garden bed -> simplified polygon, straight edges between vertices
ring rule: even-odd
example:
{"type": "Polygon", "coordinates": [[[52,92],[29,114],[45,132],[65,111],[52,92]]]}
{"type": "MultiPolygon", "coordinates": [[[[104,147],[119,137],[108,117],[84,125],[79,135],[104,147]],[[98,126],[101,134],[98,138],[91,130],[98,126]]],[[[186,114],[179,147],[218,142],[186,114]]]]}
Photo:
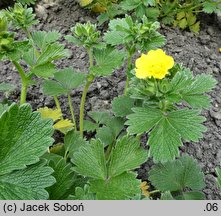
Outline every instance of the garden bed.
{"type": "MultiPolygon", "coordinates": [[[[196,36],[190,32],[163,26],[160,31],[167,38],[167,45],[163,48],[168,54],[172,55],[177,63],[182,63],[193,71],[195,75],[204,73],[213,75],[218,82],[215,88],[211,93],[212,103],[210,110],[202,112],[206,119],[205,125],[208,129],[203,138],[197,143],[187,143],[181,148],[181,152],[187,153],[195,158],[199,163],[205,176],[206,187],[203,191],[206,195],[206,199],[221,199],[221,192],[216,185],[215,172],[215,168],[221,165],[221,54],[218,49],[221,47],[221,29],[218,27],[216,17],[209,15],[201,15],[201,29],[200,34],[196,36]]],[[[90,20],[92,23],[96,23],[96,16],[88,11],[81,8],[75,0],[62,0],[52,3],[39,2],[35,7],[37,15],[40,20],[40,24],[35,27],[39,30],[57,30],[64,35],[68,33],[70,28],[78,22],[83,23],[90,20]]],[[[126,77],[123,69],[119,69],[110,77],[96,79],[91,86],[87,96],[86,111],[110,110],[111,106],[111,100],[119,95],[123,94],[126,77]]],[[[73,52],[68,59],[61,60],[56,63],[59,68],[64,68],[68,66],[72,66],[80,71],[85,72],[86,65],[88,61],[87,56],[84,50],[66,42],[67,48],[73,52]]],[[[38,85],[29,88],[27,98],[27,102],[31,104],[34,110],[38,108],[46,106],[51,108],[55,107],[53,98],[44,96],[38,85]]],[[[19,83],[19,77],[12,64],[8,62],[0,62],[0,78],[2,82],[7,82],[17,84],[19,83]]],[[[71,95],[78,122],[80,100],[83,89],[73,90],[71,95]]],[[[147,174],[152,164],[151,159],[140,167],[138,177],[145,181],[148,177],[147,174]]],[[[65,104],[67,104],[67,99],[61,97],[61,107],[64,114],[70,118],[69,112],[65,104]]],[[[10,100],[19,101],[20,89],[18,85],[16,89],[9,97],[10,100]]],[[[56,138],[60,140],[59,133],[56,138]]],[[[2,93],[0,99],[4,99],[2,93]]]]}

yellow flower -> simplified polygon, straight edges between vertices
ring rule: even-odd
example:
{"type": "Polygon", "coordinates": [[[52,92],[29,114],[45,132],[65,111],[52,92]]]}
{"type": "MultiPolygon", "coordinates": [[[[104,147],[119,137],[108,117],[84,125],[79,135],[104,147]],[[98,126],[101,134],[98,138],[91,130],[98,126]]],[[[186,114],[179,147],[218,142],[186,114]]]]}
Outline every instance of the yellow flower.
{"type": "Polygon", "coordinates": [[[219,52],[221,53],[221,48],[219,48],[219,52]]]}
{"type": "Polygon", "coordinates": [[[156,50],[152,50],[150,51],[146,54],[142,54],[141,57],[136,60],[135,64],[136,68],[135,67],[136,76],[137,78],[144,79],[153,77],[157,79],[162,79],[168,74],[168,70],[172,68],[174,65],[174,61],[173,57],[166,55],[166,54],[162,49],[158,49],[156,50]]]}
{"type": "Polygon", "coordinates": [[[146,196],[144,197],[149,197],[150,195],[149,190],[148,192],[149,186],[145,180],[144,183],[143,181],[140,185],[140,188],[142,192],[142,195],[146,196]]]}

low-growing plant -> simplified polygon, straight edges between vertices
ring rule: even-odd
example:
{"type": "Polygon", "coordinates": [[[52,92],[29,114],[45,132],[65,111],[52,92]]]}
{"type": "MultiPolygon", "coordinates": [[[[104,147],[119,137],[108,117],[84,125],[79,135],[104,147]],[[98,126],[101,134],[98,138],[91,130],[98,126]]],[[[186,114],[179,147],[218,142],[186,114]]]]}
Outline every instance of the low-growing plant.
{"type": "Polygon", "coordinates": [[[216,85],[216,80],[210,75],[201,74],[194,77],[190,70],[178,64],[175,65],[173,58],[165,54],[163,50],[158,49],[154,51],[150,51],[146,54],[142,54],[136,61],[135,76],[132,80],[130,88],[130,97],[140,102],[139,105],[132,108],[132,113],[127,116],[128,133],[133,134],[140,135],[144,133],[148,134],[149,138],[147,143],[150,147],[149,155],[153,157],[154,161],[162,161],[174,160],[179,154],[178,148],[182,145],[182,141],[193,141],[195,142],[202,138],[202,133],[206,131],[205,126],[201,124],[205,121],[204,117],[200,116],[200,113],[203,108],[208,108],[210,104],[210,99],[205,93],[210,91],[216,85]],[[188,105],[189,106],[184,108],[180,105],[188,105]]]}
{"type": "MultiPolygon", "coordinates": [[[[157,32],[160,23],[150,22],[144,16],[141,22],[135,21],[130,17],[112,20],[109,25],[109,30],[102,36],[93,23],[77,24],[70,30],[72,34],[64,37],[71,43],[84,48],[88,55],[88,67],[84,72],[79,72],[72,68],[57,69],[53,61],[68,56],[68,51],[59,42],[60,34],[56,32],[30,32],[30,26],[36,22],[31,10],[17,3],[14,8],[3,12],[5,16],[1,16],[0,41],[2,58],[11,60],[18,70],[22,81],[21,105],[13,104],[0,104],[0,184],[0,199],[106,199],[110,200],[129,199],[133,200],[150,199],[205,199],[204,195],[201,190],[205,187],[203,174],[195,159],[187,155],[179,156],[179,147],[183,145],[183,141],[199,141],[206,129],[203,123],[206,119],[200,115],[202,109],[207,109],[210,104],[210,97],[204,93],[210,92],[217,82],[210,75],[201,74],[196,76],[188,69],[179,64],[175,64],[174,59],[159,48],[165,41],[164,37],[157,32]],[[123,65],[126,58],[128,64],[124,68],[127,73],[127,82],[124,94],[114,99],[112,103],[112,109],[108,112],[89,112],[87,121],[84,116],[86,97],[91,84],[98,77],[108,76],[123,65]],[[28,86],[34,84],[34,76],[43,79],[42,89],[45,95],[54,97],[56,109],[44,107],[32,112],[30,105],[25,104],[28,86]],[[71,98],[72,90],[84,85],[81,100],[80,109],[79,128],[77,122],[71,98]],[[143,182],[137,178],[137,169],[151,156],[155,164],[148,173],[148,182],[143,182]],[[67,96],[72,121],[63,118],[59,101],[61,95],[67,96]],[[16,41],[13,32],[9,31],[7,26],[9,21],[26,34],[26,39],[22,41],[16,41]],[[53,144],[52,136],[54,129],[63,133],[63,141],[53,144]],[[132,58],[139,50],[143,53],[133,64],[132,58]],[[147,139],[147,148],[143,148],[141,138],[147,139]],[[22,68],[21,61],[25,62],[28,67],[27,72],[22,68]]],[[[10,85],[1,82],[0,91],[7,91],[12,89],[10,85]]]]}
{"type": "Polygon", "coordinates": [[[113,4],[113,1],[99,0],[101,1],[87,1],[81,0],[84,2],[83,6],[88,6],[86,7],[91,8],[99,2],[99,4],[103,4],[103,10],[97,11],[103,13],[97,19],[102,23],[118,15],[126,14],[130,14],[138,20],[143,18],[145,15],[150,21],[154,21],[158,20],[167,25],[177,26],[182,29],[190,28],[188,29],[194,33],[198,33],[200,29],[200,23],[197,19],[198,14],[202,12],[210,14],[215,13],[220,14],[221,10],[221,1],[207,0],[190,0],[186,1],[180,0],[142,0],[144,1],[136,0],[124,0],[115,2],[114,6],[109,6],[113,4]],[[108,6],[104,3],[109,2],[108,6]]]}
{"type": "Polygon", "coordinates": [[[2,12],[0,18],[0,47],[1,50],[0,57],[1,60],[9,60],[13,63],[19,74],[21,79],[21,90],[20,103],[22,104],[26,102],[27,92],[29,86],[35,84],[35,82],[33,79],[35,76],[46,79],[52,76],[56,71],[55,65],[53,61],[65,57],[69,54],[62,44],[58,42],[58,41],[61,36],[58,32],[54,31],[50,32],[37,31],[31,33],[30,29],[32,25],[38,23],[33,13],[32,8],[28,8],[19,4],[15,4],[14,7],[9,9],[2,12]],[[15,39],[16,31],[12,32],[8,29],[8,23],[12,23],[15,29],[19,29],[23,30],[26,35],[26,38],[22,40],[15,39]],[[24,61],[28,68],[27,72],[21,65],[21,61],[24,61]]]}
{"type": "Polygon", "coordinates": [[[177,0],[173,1],[167,0],[164,0],[160,1],[156,1],[153,9],[153,7],[148,8],[145,13],[147,13],[151,14],[153,19],[157,16],[159,20],[160,20],[165,24],[167,24],[177,26],[182,29],[184,29],[189,28],[192,32],[197,33],[199,32],[200,28],[200,23],[197,19],[198,14],[202,12],[210,14],[214,12],[216,13],[220,13],[221,11],[221,1],[207,0],[201,0],[187,1],[177,0]],[[155,13],[150,13],[155,9],[155,13]],[[158,12],[158,17],[157,14],[157,10],[158,12]]]}

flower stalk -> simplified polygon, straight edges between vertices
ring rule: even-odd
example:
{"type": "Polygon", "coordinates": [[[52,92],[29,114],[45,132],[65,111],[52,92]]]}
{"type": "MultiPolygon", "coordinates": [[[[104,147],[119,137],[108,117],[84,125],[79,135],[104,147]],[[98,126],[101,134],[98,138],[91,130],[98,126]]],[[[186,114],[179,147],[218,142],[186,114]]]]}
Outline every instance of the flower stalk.
{"type": "MultiPolygon", "coordinates": [[[[81,97],[80,112],[80,134],[83,138],[84,124],[84,110],[86,98],[88,90],[90,86],[94,79],[94,76],[91,74],[89,74],[89,76],[87,80],[87,82],[83,91],[82,98],[81,97]]],[[[87,51],[89,58],[90,67],[94,66],[93,65],[93,56],[92,49],[90,48],[88,48],[87,51]]]]}
{"type": "Polygon", "coordinates": [[[26,103],[27,91],[29,84],[29,80],[20,64],[16,61],[12,61],[12,62],[16,68],[21,78],[21,82],[22,86],[21,89],[20,104],[22,104],[26,103]]]}
{"type": "Polygon", "coordinates": [[[75,130],[77,131],[77,129],[75,117],[74,111],[72,103],[70,94],[68,94],[68,102],[71,114],[72,118],[72,121],[74,125],[75,130]]]}

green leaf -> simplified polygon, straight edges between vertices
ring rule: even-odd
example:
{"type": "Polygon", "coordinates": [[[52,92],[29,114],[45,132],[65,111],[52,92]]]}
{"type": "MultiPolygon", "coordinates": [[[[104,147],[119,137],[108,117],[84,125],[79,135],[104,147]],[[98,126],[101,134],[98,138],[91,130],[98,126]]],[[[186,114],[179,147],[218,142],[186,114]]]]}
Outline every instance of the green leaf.
{"type": "MultiPolygon", "coordinates": [[[[170,25],[173,24],[173,22],[176,22],[176,21],[174,21],[174,16],[171,15],[171,16],[170,15],[167,16],[162,18],[162,23],[166,25],[170,25]]],[[[177,22],[179,22],[177,21],[177,22]]]]}
{"type": "Polygon", "coordinates": [[[117,117],[114,117],[107,119],[106,122],[103,123],[110,128],[115,137],[117,137],[124,127],[124,120],[121,118],[117,117]]]}
{"type": "Polygon", "coordinates": [[[15,0],[18,2],[25,5],[26,3],[28,5],[33,4],[37,1],[35,0],[15,0]]]}
{"type": "Polygon", "coordinates": [[[135,52],[133,49],[135,49],[135,47],[143,52],[145,52],[151,49],[155,49],[165,44],[165,38],[161,34],[157,32],[157,30],[160,26],[161,25],[157,22],[150,22],[147,17],[143,16],[146,12],[146,6],[142,5],[141,5],[137,8],[136,12],[140,7],[142,10],[141,21],[136,21],[134,22],[132,18],[130,16],[126,16],[126,18],[111,20],[109,24],[109,30],[104,36],[104,40],[105,40],[107,44],[111,44],[113,46],[119,45],[123,45],[125,46],[128,51],[132,48],[133,51],[130,52],[135,52]]]}
{"type": "Polygon", "coordinates": [[[192,14],[194,13],[188,13],[187,18],[188,27],[189,26],[194,25],[196,23],[196,19],[197,19],[195,15],[192,14]]]}
{"type": "Polygon", "coordinates": [[[208,14],[215,12],[216,10],[216,4],[217,6],[216,1],[204,1],[203,4],[203,11],[206,13],[210,13],[208,14]]]}
{"type": "Polygon", "coordinates": [[[103,127],[97,129],[96,138],[100,139],[104,145],[105,146],[112,144],[118,136],[124,127],[124,120],[121,118],[108,116],[106,119],[102,119],[102,124],[104,124],[103,127]]]}
{"type": "Polygon", "coordinates": [[[12,84],[6,83],[2,82],[4,83],[0,83],[0,92],[9,92],[14,90],[15,88],[16,87],[12,84]]]}
{"type": "Polygon", "coordinates": [[[76,167],[74,169],[75,171],[84,176],[87,176],[96,179],[105,179],[107,170],[106,169],[106,165],[104,151],[104,147],[102,143],[98,140],[92,140],[90,144],[82,147],[78,150],[79,151],[74,153],[71,161],[75,164],[76,167]]]}
{"type": "MultiPolygon", "coordinates": [[[[0,200],[44,200],[48,199],[49,195],[45,189],[46,188],[54,184],[55,183],[55,179],[50,175],[53,171],[53,169],[49,167],[45,166],[45,162],[39,162],[39,163],[29,166],[25,169],[12,172],[4,175],[0,175],[0,200]]],[[[22,156],[18,151],[19,158],[17,161],[21,160],[22,156]]],[[[16,151],[20,150],[18,147],[16,151]]],[[[32,145],[32,149],[34,149],[33,147],[32,145]]]]}
{"type": "Polygon", "coordinates": [[[200,124],[206,120],[204,117],[198,115],[200,114],[198,110],[194,110],[182,109],[183,110],[178,110],[170,113],[168,116],[169,123],[173,126],[172,127],[176,129],[176,130],[181,136],[184,140],[185,141],[192,141],[196,142],[200,140],[198,139],[203,137],[202,132],[204,132],[206,131],[206,127],[200,124]]]}
{"type": "Polygon", "coordinates": [[[117,141],[116,145],[113,150],[111,156],[111,160],[109,165],[108,174],[113,177],[121,174],[130,170],[137,168],[143,163],[147,160],[147,151],[141,148],[140,146],[140,142],[136,139],[134,137],[130,137],[124,136],[124,137],[117,141]]]}
{"type": "Polygon", "coordinates": [[[7,111],[3,113],[0,119],[0,175],[6,174],[11,172],[14,170],[22,169],[29,165],[30,165],[39,161],[39,157],[43,155],[47,151],[48,147],[52,144],[53,140],[51,137],[53,133],[52,122],[51,120],[41,120],[40,113],[36,112],[32,113],[30,105],[25,104],[19,107],[13,103],[7,111]]]}
{"type": "Polygon", "coordinates": [[[217,179],[217,183],[220,188],[221,188],[221,169],[220,168],[216,168],[215,170],[218,177],[217,179]]]}
{"type": "Polygon", "coordinates": [[[55,81],[51,80],[45,80],[43,83],[43,91],[45,95],[54,96],[60,96],[58,95],[66,94],[67,92],[67,90],[59,83],[55,81]]]}
{"type": "Polygon", "coordinates": [[[96,198],[94,194],[89,192],[90,188],[88,185],[85,185],[84,188],[78,187],[75,188],[75,195],[70,195],[68,198],[68,200],[96,200],[96,198]]]}
{"type": "Polygon", "coordinates": [[[204,94],[213,89],[217,82],[211,75],[202,74],[195,77],[193,77],[192,72],[185,68],[181,68],[181,71],[178,71],[172,80],[171,83],[172,92],[178,94],[180,94],[181,98],[188,103],[194,108],[209,108],[210,104],[210,100],[208,96],[204,94]]]}
{"type": "Polygon", "coordinates": [[[123,63],[123,61],[125,57],[125,53],[122,51],[117,50],[112,48],[108,48],[104,49],[98,49],[94,51],[94,56],[96,61],[96,65],[90,68],[91,72],[98,76],[106,76],[111,75],[111,74],[115,68],[116,69],[119,68],[123,63]]]}
{"type": "Polygon", "coordinates": [[[64,94],[68,94],[70,93],[72,89],[76,88],[83,84],[85,80],[85,74],[79,73],[72,70],[74,69],[70,68],[66,68],[68,69],[59,70],[61,71],[54,73],[54,76],[55,80],[48,80],[44,81],[43,86],[43,90],[44,94],[52,96],[58,96],[64,94]]]}
{"type": "Polygon", "coordinates": [[[180,159],[169,162],[162,164],[161,163],[154,166],[149,173],[149,179],[154,186],[158,189],[163,192],[170,191],[172,192],[179,191],[181,192],[187,188],[191,189],[192,190],[200,190],[204,188],[205,186],[204,180],[204,176],[199,166],[196,161],[192,157],[185,155],[180,158],[180,159]]]}
{"type": "Polygon", "coordinates": [[[50,62],[54,60],[57,60],[61,58],[68,57],[69,55],[69,51],[63,47],[65,46],[63,45],[58,43],[54,43],[49,45],[48,45],[46,49],[43,51],[39,57],[36,62],[36,65],[41,65],[50,62]]]}
{"type": "Polygon", "coordinates": [[[198,32],[199,34],[200,28],[200,21],[197,22],[193,25],[189,27],[191,31],[197,34],[198,32]]]}
{"type": "Polygon", "coordinates": [[[182,12],[177,13],[177,20],[180,20],[186,16],[185,11],[180,11],[182,12]]]}
{"type": "Polygon", "coordinates": [[[156,1],[154,0],[144,0],[143,2],[145,6],[156,6],[156,1]]]}
{"type": "Polygon", "coordinates": [[[36,59],[35,54],[35,50],[32,46],[28,51],[24,53],[23,58],[23,59],[29,66],[33,67],[35,65],[36,59]]]}
{"type": "Polygon", "coordinates": [[[141,3],[141,1],[139,0],[125,0],[121,2],[120,5],[120,6],[123,10],[130,11],[138,7],[141,3]]]}
{"type": "Polygon", "coordinates": [[[188,19],[184,18],[180,20],[178,24],[181,29],[185,29],[187,26],[188,25],[187,20],[188,19]]]}
{"type": "Polygon", "coordinates": [[[122,117],[124,117],[132,113],[132,110],[131,110],[134,106],[134,100],[127,96],[121,96],[114,98],[114,100],[112,102],[112,111],[114,112],[115,116],[122,117]]]}
{"type": "MultiPolygon", "coordinates": [[[[38,23],[37,19],[36,21],[35,19],[36,15],[33,12],[33,8],[31,7],[27,7],[27,5],[24,5],[24,6],[20,3],[15,3],[13,8],[8,8],[4,13],[8,20],[12,22],[16,29],[28,30],[31,26],[38,23]]],[[[19,0],[22,1],[27,1],[25,0],[19,0]]]]}
{"type": "Polygon", "coordinates": [[[123,29],[128,29],[129,31],[129,26],[125,19],[121,19],[117,18],[118,19],[111,20],[109,23],[109,31],[104,34],[104,39],[107,44],[111,44],[113,46],[119,45],[124,43],[124,39],[128,36],[128,32],[126,31],[117,30],[118,25],[119,26],[123,29]]]}
{"type": "Polygon", "coordinates": [[[135,113],[128,115],[127,119],[128,118],[129,119],[126,123],[126,125],[129,125],[128,131],[132,134],[137,134],[145,132],[149,132],[150,129],[158,122],[159,122],[162,116],[162,112],[160,110],[152,108],[134,108],[131,110],[135,113]]]}
{"type": "Polygon", "coordinates": [[[65,161],[62,157],[58,160],[52,160],[49,162],[49,166],[53,168],[54,172],[53,175],[57,182],[46,190],[49,192],[49,199],[52,200],[62,200],[67,198],[66,194],[72,185],[74,181],[74,172],[71,170],[72,166],[70,163],[66,163],[65,161]]]}
{"type": "Polygon", "coordinates": [[[86,145],[87,143],[80,135],[80,134],[75,131],[71,131],[69,132],[65,135],[64,140],[65,153],[66,157],[72,157],[74,153],[78,151],[79,148],[86,145]]]}
{"type": "Polygon", "coordinates": [[[174,200],[173,196],[172,195],[169,191],[165,191],[167,192],[161,193],[161,198],[159,199],[164,200],[174,200]]]}
{"type": "Polygon", "coordinates": [[[192,192],[186,192],[182,193],[182,195],[176,197],[177,200],[204,200],[205,198],[205,196],[203,192],[194,191],[192,192]]]}
{"type": "Polygon", "coordinates": [[[30,46],[29,41],[15,41],[17,42],[13,42],[13,50],[7,53],[8,58],[12,61],[19,61],[23,56],[30,48],[30,46]]]}
{"type": "Polygon", "coordinates": [[[64,69],[54,74],[55,79],[59,82],[69,91],[80,86],[84,83],[86,75],[82,73],[76,72],[71,68],[66,68],[68,69],[64,69]]]}
{"type": "Polygon", "coordinates": [[[99,15],[97,19],[98,19],[99,25],[101,25],[105,22],[109,20],[109,16],[108,13],[103,13],[99,15]]]}
{"type": "Polygon", "coordinates": [[[56,72],[56,69],[54,64],[50,63],[44,63],[46,64],[38,65],[37,66],[32,68],[30,71],[34,74],[39,77],[46,78],[53,77],[55,72],[56,72]]]}
{"type": "Polygon", "coordinates": [[[61,35],[59,32],[55,31],[48,31],[50,32],[42,31],[36,31],[32,33],[32,38],[34,42],[41,50],[45,50],[49,44],[52,44],[56,42],[60,39],[61,35]]]}
{"type": "Polygon", "coordinates": [[[2,115],[4,111],[5,111],[10,107],[6,104],[1,104],[0,102],[0,118],[1,116],[2,115]]]}
{"type": "Polygon", "coordinates": [[[99,128],[99,125],[88,120],[84,120],[84,131],[91,132],[93,132],[99,128]]]}
{"type": "Polygon", "coordinates": [[[103,127],[97,129],[96,132],[96,138],[101,140],[101,141],[104,145],[105,147],[113,143],[115,139],[115,134],[114,136],[113,132],[110,127],[103,126],[103,127]]]}
{"type": "Polygon", "coordinates": [[[106,180],[91,180],[90,182],[91,188],[90,186],[90,191],[96,193],[96,196],[98,200],[125,200],[130,198],[139,193],[140,193],[140,181],[136,178],[136,174],[132,173],[124,173],[116,177],[106,180]]]}
{"type": "Polygon", "coordinates": [[[107,120],[108,122],[109,120],[111,117],[111,116],[109,112],[96,112],[90,111],[88,114],[90,117],[96,121],[96,123],[102,124],[106,124],[107,120]]]}
{"type": "Polygon", "coordinates": [[[182,146],[182,142],[181,141],[180,136],[176,131],[170,124],[167,119],[161,119],[151,132],[150,135],[149,139],[147,144],[150,146],[149,155],[152,156],[155,162],[161,161],[162,162],[169,160],[174,160],[176,156],[179,156],[179,151],[178,147],[182,146]]]}
{"type": "Polygon", "coordinates": [[[206,118],[199,116],[199,111],[186,109],[171,111],[166,114],[155,108],[144,108],[143,107],[131,109],[135,112],[127,116],[128,120],[125,124],[129,125],[128,130],[132,134],[137,134],[145,132],[149,132],[150,138],[149,136],[148,144],[150,148],[149,154],[153,157],[155,161],[162,161],[172,160],[179,155],[178,147],[182,146],[181,137],[186,141],[197,141],[202,137],[202,133],[206,130],[205,126],[201,125],[206,118]]]}

